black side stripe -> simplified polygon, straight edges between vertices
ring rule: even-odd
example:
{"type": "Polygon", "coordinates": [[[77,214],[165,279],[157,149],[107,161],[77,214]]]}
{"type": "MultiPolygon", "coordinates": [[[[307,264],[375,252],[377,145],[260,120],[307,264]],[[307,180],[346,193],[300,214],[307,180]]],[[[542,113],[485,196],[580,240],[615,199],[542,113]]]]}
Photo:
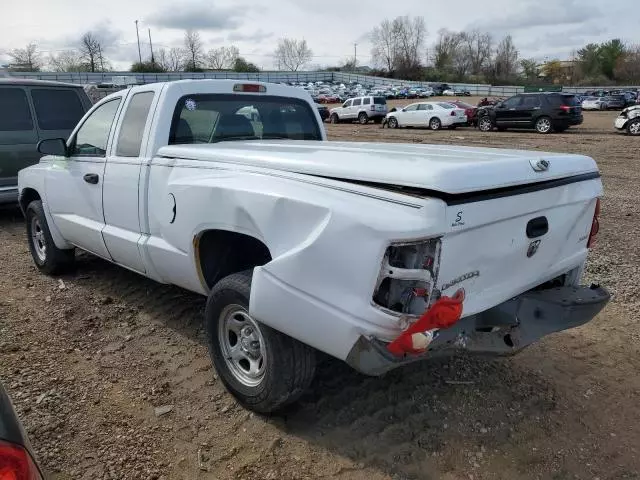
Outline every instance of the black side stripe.
{"type": "Polygon", "coordinates": [[[340,181],[378,188],[386,189],[410,195],[437,198],[442,200],[451,206],[478,202],[519,195],[550,189],[566,185],[600,178],[600,172],[591,172],[580,174],[567,177],[520,185],[483,190],[473,192],[454,194],[428,189],[424,189],[413,187],[401,187],[393,185],[370,182],[354,181],[331,177],[324,177],[333,180],[340,181]]]}

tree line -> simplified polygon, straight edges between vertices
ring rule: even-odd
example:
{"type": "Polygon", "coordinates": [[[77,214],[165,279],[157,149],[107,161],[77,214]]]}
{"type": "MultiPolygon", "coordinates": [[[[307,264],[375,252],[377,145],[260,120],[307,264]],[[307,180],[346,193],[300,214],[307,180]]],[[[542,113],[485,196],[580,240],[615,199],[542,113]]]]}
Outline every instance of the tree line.
{"type": "MultiPolygon", "coordinates": [[[[577,85],[603,85],[619,83],[640,83],[640,45],[629,45],[618,39],[589,44],[572,53],[568,59],[550,59],[542,63],[532,58],[523,58],[512,37],[508,35],[497,37],[490,32],[477,29],[466,31],[439,30],[431,43],[427,43],[428,33],[424,17],[399,16],[394,19],[385,19],[368,34],[372,45],[371,55],[374,68],[370,73],[386,77],[413,80],[501,84],[538,83],[559,83],[577,85]]],[[[223,70],[242,72],[258,72],[260,67],[245,59],[235,45],[222,45],[206,50],[199,33],[193,29],[184,32],[183,46],[157,49],[130,67],[133,72],[159,72],[223,70]]],[[[87,32],[79,40],[77,47],[46,56],[41,53],[35,43],[8,52],[12,60],[10,68],[14,70],[33,71],[45,69],[57,72],[102,72],[112,70],[111,63],[104,53],[108,49],[93,32],[87,32]]],[[[297,71],[309,65],[314,54],[304,39],[281,38],[272,54],[276,68],[285,71],[297,71]]],[[[355,57],[344,60],[341,65],[327,68],[332,71],[355,71],[357,66],[355,57]]]]}
{"type": "MultiPolygon", "coordinates": [[[[153,49],[146,58],[132,64],[130,70],[139,73],[179,72],[201,72],[209,70],[225,70],[239,72],[259,72],[260,68],[240,55],[239,49],[233,45],[224,45],[206,50],[198,31],[186,30],[182,47],[153,49]]],[[[7,53],[11,59],[9,69],[15,71],[35,71],[46,70],[56,72],[104,72],[113,70],[111,64],[105,54],[108,46],[104,45],[97,36],[88,31],[79,40],[77,48],[68,49],[45,56],[34,42],[25,47],[11,50],[7,53]]],[[[297,71],[307,65],[313,55],[305,40],[281,38],[273,55],[277,67],[282,70],[297,71]]]]}
{"type": "Polygon", "coordinates": [[[483,83],[564,83],[577,85],[625,83],[640,83],[640,46],[624,44],[619,38],[598,44],[591,43],[571,54],[568,59],[550,59],[544,62],[539,62],[532,58],[523,59],[510,34],[499,38],[489,32],[479,30],[461,31],[439,30],[434,42],[427,44],[427,28],[423,17],[400,16],[392,20],[385,20],[373,29],[370,36],[372,44],[371,54],[377,70],[373,73],[384,76],[414,80],[432,80],[456,82],[483,83]]]}

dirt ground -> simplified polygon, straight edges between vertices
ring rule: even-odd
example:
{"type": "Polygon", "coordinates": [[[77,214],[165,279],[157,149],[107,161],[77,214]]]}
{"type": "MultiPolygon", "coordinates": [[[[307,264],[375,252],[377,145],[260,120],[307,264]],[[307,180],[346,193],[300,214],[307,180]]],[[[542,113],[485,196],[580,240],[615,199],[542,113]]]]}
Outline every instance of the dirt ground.
{"type": "Polygon", "coordinates": [[[598,160],[605,186],[599,239],[590,259],[587,278],[610,288],[615,297],[602,313],[586,326],[550,336],[513,358],[497,360],[459,357],[415,364],[378,378],[360,376],[338,361],[329,360],[321,366],[316,380],[301,402],[278,417],[257,417],[238,406],[224,389],[210,367],[201,324],[204,299],[174,287],[162,286],[86,254],[80,254],[77,272],[57,279],[38,274],[29,255],[20,212],[11,208],[0,211],[0,379],[9,390],[42,464],[53,479],[367,479],[466,479],[640,479],[640,329],[638,325],[640,265],[639,191],[640,185],[639,139],[616,134],[611,128],[616,112],[585,113],[585,124],[561,134],[543,136],[530,132],[483,133],[467,128],[454,131],[383,130],[377,125],[326,125],[331,140],[437,143],[535,149],[587,154],[598,160]],[[170,412],[157,416],[154,407],[173,406],[170,412]]]}

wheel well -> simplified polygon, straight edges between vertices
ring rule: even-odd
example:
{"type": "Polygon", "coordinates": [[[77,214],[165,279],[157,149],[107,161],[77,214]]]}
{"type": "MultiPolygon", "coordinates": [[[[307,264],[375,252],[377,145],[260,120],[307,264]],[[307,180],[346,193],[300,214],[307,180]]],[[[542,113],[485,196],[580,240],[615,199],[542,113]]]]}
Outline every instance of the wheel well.
{"type": "Polygon", "coordinates": [[[41,200],[39,193],[34,189],[30,188],[26,188],[21,191],[19,199],[20,206],[24,214],[28,206],[32,201],[37,200],[41,200]]]}
{"type": "Polygon", "coordinates": [[[202,277],[210,289],[219,281],[226,276],[258,266],[264,265],[271,261],[271,255],[267,246],[261,241],[251,236],[235,232],[220,230],[209,230],[200,234],[196,239],[196,260],[202,277]]]}

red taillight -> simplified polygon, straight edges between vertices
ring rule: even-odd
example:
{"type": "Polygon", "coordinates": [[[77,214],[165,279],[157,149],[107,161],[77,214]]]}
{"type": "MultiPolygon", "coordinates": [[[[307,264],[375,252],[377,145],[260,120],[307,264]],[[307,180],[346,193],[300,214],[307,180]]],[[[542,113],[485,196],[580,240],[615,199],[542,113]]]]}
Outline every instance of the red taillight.
{"type": "Polygon", "coordinates": [[[265,93],[267,88],[263,85],[257,84],[235,84],[233,88],[233,92],[240,92],[261,93],[265,93]]]}
{"type": "Polygon", "coordinates": [[[27,451],[22,447],[12,444],[0,441],[0,480],[43,480],[38,470],[27,451]]]}
{"type": "Polygon", "coordinates": [[[560,109],[567,113],[570,112],[571,108],[571,107],[566,105],[562,105],[561,107],[560,105],[560,109]]]}
{"type": "Polygon", "coordinates": [[[595,245],[597,235],[599,231],[599,224],[600,204],[600,200],[598,197],[596,204],[594,215],[587,245],[587,248],[590,248],[595,245]]]}

